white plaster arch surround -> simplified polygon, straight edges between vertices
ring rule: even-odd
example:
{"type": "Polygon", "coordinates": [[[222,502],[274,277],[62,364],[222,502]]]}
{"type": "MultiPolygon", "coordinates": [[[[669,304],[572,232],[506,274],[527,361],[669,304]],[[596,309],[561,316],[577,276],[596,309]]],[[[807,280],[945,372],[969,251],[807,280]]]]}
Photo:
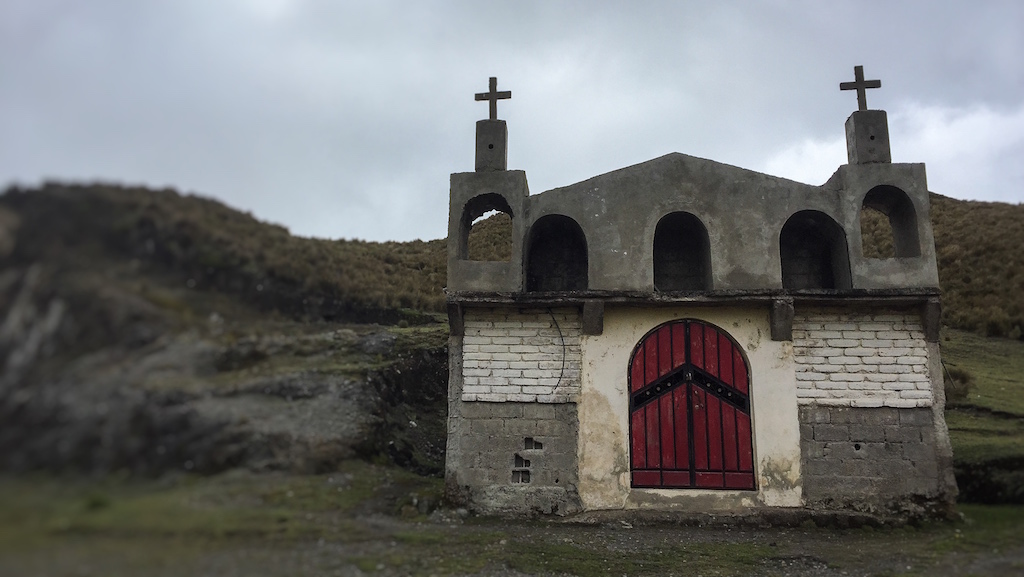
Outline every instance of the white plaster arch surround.
{"type": "Polygon", "coordinates": [[[727,308],[678,307],[652,309],[609,307],[605,310],[604,332],[600,335],[585,335],[582,339],[582,387],[579,404],[579,495],[585,510],[611,509],[666,508],[697,511],[732,510],[765,506],[798,507],[802,505],[800,464],[801,456],[794,357],[791,341],[771,341],[768,310],[754,306],[738,306],[727,308]],[[681,489],[638,489],[630,487],[629,428],[629,403],[627,387],[627,371],[634,347],[651,329],[665,322],[683,318],[699,319],[721,327],[735,339],[749,363],[751,374],[751,405],[756,491],[681,489]]]}

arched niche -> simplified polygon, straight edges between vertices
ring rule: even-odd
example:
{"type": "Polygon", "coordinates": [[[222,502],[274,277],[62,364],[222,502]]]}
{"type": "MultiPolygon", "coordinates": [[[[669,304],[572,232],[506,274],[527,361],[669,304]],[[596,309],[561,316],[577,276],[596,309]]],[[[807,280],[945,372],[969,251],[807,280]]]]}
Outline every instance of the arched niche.
{"type": "Polygon", "coordinates": [[[783,287],[787,289],[852,289],[847,240],[844,230],[829,216],[819,211],[805,210],[796,213],[789,218],[783,227],[780,236],[780,245],[783,287]]]}
{"type": "Polygon", "coordinates": [[[481,254],[486,256],[496,254],[503,258],[499,260],[509,260],[511,256],[511,245],[512,241],[511,232],[507,235],[499,235],[500,231],[489,231],[495,238],[482,239],[473,238],[482,243],[503,243],[507,241],[508,246],[482,247],[475,246],[472,256],[470,249],[470,236],[476,220],[489,213],[502,213],[507,215],[509,224],[514,216],[506,199],[499,194],[487,193],[473,198],[465,204],[460,222],[459,233],[458,255],[459,259],[492,260],[492,258],[479,258],[481,254]]]}
{"type": "Polygon", "coordinates": [[[586,237],[576,221],[564,215],[546,215],[537,220],[530,229],[526,249],[526,291],[573,291],[586,290],[588,286],[588,262],[586,237]]]}
{"type": "MultiPolygon", "coordinates": [[[[918,232],[918,220],[914,203],[905,192],[895,186],[881,185],[873,188],[865,195],[861,209],[862,223],[866,212],[874,210],[883,214],[887,218],[888,226],[878,231],[883,239],[888,236],[892,243],[892,250],[881,254],[898,258],[917,257],[921,255],[921,248],[918,232]]],[[[862,253],[868,254],[865,244],[868,240],[864,238],[862,225],[862,253]]]]}
{"type": "Polygon", "coordinates": [[[673,212],[661,218],[655,230],[653,258],[655,289],[659,291],[698,291],[711,290],[710,244],[707,230],[701,221],[692,214],[684,212],[673,212]]]}

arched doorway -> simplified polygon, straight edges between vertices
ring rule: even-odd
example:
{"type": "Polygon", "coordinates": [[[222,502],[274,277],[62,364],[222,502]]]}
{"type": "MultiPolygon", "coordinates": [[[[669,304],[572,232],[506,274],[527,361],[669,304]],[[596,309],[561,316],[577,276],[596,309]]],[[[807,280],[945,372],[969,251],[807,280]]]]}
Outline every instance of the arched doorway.
{"type": "Polygon", "coordinates": [[[662,217],[657,225],[654,240],[654,282],[656,291],[703,291],[711,289],[710,245],[707,231],[702,222],[692,214],[684,212],[675,212],[662,217]]]}
{"type": "Polygon", "coordinates": [[[703,321],[686,319],[664,323],[651,331],[636,345],[629,367],[631,480],[632,487],[673,488],[740,489],[755,489],[749,393],[750,389],[749,367],[737,343],[723,330],[703,321]]]}
{"type": "Polygon", "coordinates": [[[847,241],[844,230],[829,216],[819,211],[804,210],[796,213],[787,220],[780,234],[780,245],[783,288],[795,290],[816,289],[852,289],[847,241]]]}
{"type": "Polygon", "coordinates": [[[563,215],[553,214],[541,217],[530,228],[526,249],[526,290],[531,292],[562,291],[583,291],[588,289],[588,267],[587,244],[583,230],[575,220],[563,215]]]}
{"type": "Polygon", "coordinates": [[[871,189],[865,196],[861,207],[862,237],[862,253],[869,258],[899,258],[918,257],[922,254],[918,231],[918,219],[913,202],[905,192],[895,186],[880,185],[871,189]],[[883,242],[881,247],[873,247],[880,251],[870,256],[864,248],[866,238],[864,234],[864,215],[871,212],[877,212],[885,216],[884,225],[877,231],[883,242]]]}

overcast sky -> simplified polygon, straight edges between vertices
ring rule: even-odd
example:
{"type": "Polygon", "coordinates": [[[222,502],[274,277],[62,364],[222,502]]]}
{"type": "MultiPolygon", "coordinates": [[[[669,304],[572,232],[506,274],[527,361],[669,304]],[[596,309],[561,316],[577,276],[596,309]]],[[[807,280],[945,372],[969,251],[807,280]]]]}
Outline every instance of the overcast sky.
{"type": "Polygon", "coordinates": [[[45,179],[143,184],[213,197],[305,236],[389,240],[434,239],[446,235],[449,173],[473,171],[475,120],[487,117],[487,105],[473,99],[497,75],[499,90],[512,90],[513,100],[499,102],[498,115],[509,123],[509,168],[525,170],[533,194],[673,152],[680,152],[821,185],[845,159],[844,121],[856,107],[855,93],[837,89],[861,63],[868,79],[882,79],[882,88],[868,91],[868,107],[888,110],[893,161],[926,163],[930,190],[956,198],[1024,202],[1024,1],[949,1],[539,2],[357,2],[302,0],[1,0],[0,5],[0,184],[34,185],[45,179]]]}

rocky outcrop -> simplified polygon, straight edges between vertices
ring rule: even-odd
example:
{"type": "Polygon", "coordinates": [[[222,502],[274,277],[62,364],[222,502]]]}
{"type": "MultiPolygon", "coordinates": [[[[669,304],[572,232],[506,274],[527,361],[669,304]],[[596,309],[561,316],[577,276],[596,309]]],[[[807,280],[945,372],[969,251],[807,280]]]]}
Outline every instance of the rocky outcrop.
{"type": "Polygon", "coordinates": [[[210,200],[175,193],[104,185],[83,186],[49,183],[34,191],[12,187],[0,196],[0,470],[23,471],[37,469],[156,474],[169,470],[213,472],[233,467],[320,472],[352,457],[388,459],[422,473],[439,473],[442,468],[447,367],[445,326],[423,308],[426,301],[442,303],[443,243],[388,244],[302,239],[210,200]],[[405,329],[360,323],[393,323],[405,329]]]}
{"type": "Polygon", "coordinates": [[[0,275],[0,356],[0,468],[13,472],[40,469],[103,472],[123,470],[146,475],[178,470],[210,473],[239,466],[257,470],[284,469],[305,472],[332,470],[340,460],[381,454],[424,472],[438,472],[443,458],[443,412],[446,375],[443,335],[397,346],[398,337],[386,328],[374,326],[332,328],[281,320],[268,324],[255,319],[232,323],[215,314],[192,325],[177,323],[148,301],[113,285],[94,291],[91,300],[55,289],[53,272],[38,264],[23,268],[9,268],[0,275]],[[411,399],[428,421],[433,414],[438,425],[415,423],[407,401],[411,399]],[[425,398],[443,409],[438,417],[425,398]]]}

